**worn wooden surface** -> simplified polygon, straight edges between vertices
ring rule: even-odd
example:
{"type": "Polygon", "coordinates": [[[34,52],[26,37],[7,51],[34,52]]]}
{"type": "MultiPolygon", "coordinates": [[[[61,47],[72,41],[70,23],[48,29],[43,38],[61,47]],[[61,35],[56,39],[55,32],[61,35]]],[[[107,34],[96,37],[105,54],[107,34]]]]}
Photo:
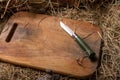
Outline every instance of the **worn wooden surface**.
{"type": "Polygon", "coordinates": [[[39,14],[35,14],[26,12],[19,12],[11,17],[5,26],[0,36],[0,60],[1,60],[5,61],[24,66],[27,66],[39,69],[46,70],[52,70],[52,71],[64,74],[68,74],[72,76],[74,76],[85,77],[90,75],[95,71],[98,64],[100,47],[101,39],[98,33],[101,33],[99,27],[97,27],[87,22],[80,21],[68,19],[64,19],[63,17],[63,22],[69,26],[74,30],[76,31],[76,33],[80,35],[88,44],[96,53],[97,57],[97,61],[96,62],[92,62],[87,58],[84,59],[81,65],[79,65],[77,61],[78,57],[80,59],[86,55],[85,53],[73,39],[60,27],[59,22],[59,18],[51,16],[43,15],[39,14]],[[10,33],[14,23],[17,23],[18,25],[10,41],[7,42],[6,40],[8,37],[8,36],[10,33]]]}

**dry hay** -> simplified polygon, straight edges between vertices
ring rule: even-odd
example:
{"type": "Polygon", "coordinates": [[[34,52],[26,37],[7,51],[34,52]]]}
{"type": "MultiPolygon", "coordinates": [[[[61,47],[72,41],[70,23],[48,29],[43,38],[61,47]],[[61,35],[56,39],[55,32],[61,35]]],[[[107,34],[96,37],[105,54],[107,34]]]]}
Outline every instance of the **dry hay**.
{"type": "Polygon", "coordinates": [[[15,12],[22,11],[30,11],[38,13],[46,13],[47,10],[50,9],[53,11],[54,10],[59,9],[59,7],[64,7],[62,6],[67,7],[65,6],[70,7],[74,7],[78,9],[81,8],[87,9],[90,8],[94,8],[94,10],[100,9],[101,5],[104,9],[105,8],[107,7],[109,3],[112,3],[116,1],[114,0],[0,0],[0,15],[2,19],[4,17],[6,13],[7,13],[11,14],[10,13],[14,14],[15,12]]]}
{"type": "MultiPolygon", "coordinates": [[[[65,6],[59,2],[52,2],[49,0],[8,0],[3,0],[4,2],[0,3],[0,15],[2,16],[0,22],[2,22],[2,25],[1,23],[0,27],[2,27],[6,19],[4,18],[9,17],[6,15],[10,15],[16,13],[14,12],[23,11],[28,11],[32,12],[41,13],[52,15],[65,17],[73,19],[82,20],[87,21],[93,24],[99,25],[103,33],[104,34],[100,35],[103,41],[102,48],[101,65],[98,70],[94,73],[95,74],[88,79],[91,80],[119,80],[120,78],[120,1],[118,0],[97,0],[97,1],[101,3],[97,4],[96,0],[76,0],[74,1],[82,1],[84,2],[79,2],[78,6],[72,5],[71,7],[70,3],[65,6]],[[108,3],[108,1],[110,1],[113,3],[108,3]],[[39,7],[40,9],[36,8],[39,7]],[[38,2],[41,1],[43,2],[38,2]],[[92,1],[94,2],[89,2],[92,1]],[[13,4],[14,2],[14,6],[13,4]]],[[[16,66],[8,63],[0,62],[0,80],[80,80],[75,78],[70,78],[69,76],[59,75],[61,74],[49,73],[45,72],[28,68],[16,66]]],[[[66,0],[64,1],[68,1],[70,0],[66,0]]],[[[56,0],[52,0],[54,1],[56,0]]],[[[62,0],[58,0],[60,1],[62,0]]]]}
{"type": "Polygon", "coordinates": [[[100,80],[116,80],[120,79],[120,6],[116,7],[117,6],[113,7],[107,12],[109,13],[104,15],[100,18],[102,18],[100,23],[101,29],[102,27],[103,35],[104,45],[102,49],[103,50],[102,57],[102,62],[101,66],[99,70],[101,77],[99,75],[100,80]]]}

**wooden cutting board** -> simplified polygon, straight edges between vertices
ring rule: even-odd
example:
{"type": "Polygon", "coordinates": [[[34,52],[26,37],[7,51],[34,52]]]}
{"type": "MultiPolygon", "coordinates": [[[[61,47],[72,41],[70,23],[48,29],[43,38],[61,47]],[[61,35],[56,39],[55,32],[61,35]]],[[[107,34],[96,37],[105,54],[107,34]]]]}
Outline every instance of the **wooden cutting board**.
{"type": "Polygon", "coordinates": [[[81,60],[86,54],[79,46],[75,41],[73,38],[72,38],[61,28],[59,23],[60,21],[58,17],[50,16],[46,15],[36,14],[25,12],[19,12],[14,15],[9,19],[2,32],[0,36],[0,60],[6,61],[15,64],[19,65],[32,67],[37,69],[46,70],[50,70],[55,72],[69,75],[74,76],[85,77],[91,75],[96,69],[98,64],[99,58],[99,53],[100,49],[101,39],[98,33],[101,33],[100,29],[94,25],[91,24],[87,22],[74,20],[68,19],[63,18],[63,22],[69,26],[74,30],[75,30],[77,34],[81,36],[90,47],[96,52],[97,60],[98,61],[92,62],[88,59],[90,58],[84,58],[80,65],[77,60],[81,60]]]}

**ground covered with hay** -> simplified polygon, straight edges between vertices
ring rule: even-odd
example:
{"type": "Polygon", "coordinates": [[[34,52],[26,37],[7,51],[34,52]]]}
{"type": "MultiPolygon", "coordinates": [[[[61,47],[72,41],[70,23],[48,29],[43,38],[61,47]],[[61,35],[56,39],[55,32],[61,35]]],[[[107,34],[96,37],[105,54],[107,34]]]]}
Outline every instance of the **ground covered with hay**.
{"type": "MultiPolygon", "coordinates": [[[[102,54],[101,59],[101,64],[100,66],[93,75],[89,78],[86,80],[119,80],[120,78],[120,1],[118,0],[63,0],[65,1],[59,0],[0,0],[0,31],[2,30],[4,25],[10,16],[17,12],[22,11],[27,11],[37,13],[45,14],[49,15],[60,16],[73,19],[87,21],[100,27],[102,31],[102,35],[100,35],[102,40],[102,44],[101,51],[102,54]]],[[[81,80],[78,78],[76,78],[59,74],[54,73],[50,73],[42,71],[24,67],[17,66],[12,64],[0,61],[0,80],[81,80]]]]}

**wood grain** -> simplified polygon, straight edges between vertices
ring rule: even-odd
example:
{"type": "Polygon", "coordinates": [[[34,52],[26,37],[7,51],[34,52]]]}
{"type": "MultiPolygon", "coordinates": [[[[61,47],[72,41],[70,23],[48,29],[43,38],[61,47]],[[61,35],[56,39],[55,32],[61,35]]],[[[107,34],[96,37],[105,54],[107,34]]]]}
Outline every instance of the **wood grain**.
{"type": "Polygon", "coordinates": [[[59,18],[57,17],[50,16],[46,15],[36,14],[25,12],[20,12],[18,13],[17,13],[11,17],[5,26],[0,37],[0,60],[1,60],[5,61],[24,66],[27,66],[39,69],[46,70],[51,70],[55,72],[56,72],[73,76],[85,77],[90,75],[95,71],[98,64],[100,47],[101,42],[101,38],[99,37],[98,32],[101,33],[100,29],[94,25],[91,24],[87,22],[74,20],[68,19],[63,18],[63,22],[69,26],[74,30],[76,30],[76,33],[80,35],[88,44],[96,53],[97,57],[98,60],[96,62],[92,62],[87,58],[84,59],[81,66],[78,64],[77,59],[80,59],[87,55],[72,38],[60,27],[59,22],[59,18]],[[6,43],[6,39],[12,28],[14,23],[17,23],[18,25],[10,41],[6,43]],[[86,38],[87,35],[91,35],[87,37],[86,38]]]}

